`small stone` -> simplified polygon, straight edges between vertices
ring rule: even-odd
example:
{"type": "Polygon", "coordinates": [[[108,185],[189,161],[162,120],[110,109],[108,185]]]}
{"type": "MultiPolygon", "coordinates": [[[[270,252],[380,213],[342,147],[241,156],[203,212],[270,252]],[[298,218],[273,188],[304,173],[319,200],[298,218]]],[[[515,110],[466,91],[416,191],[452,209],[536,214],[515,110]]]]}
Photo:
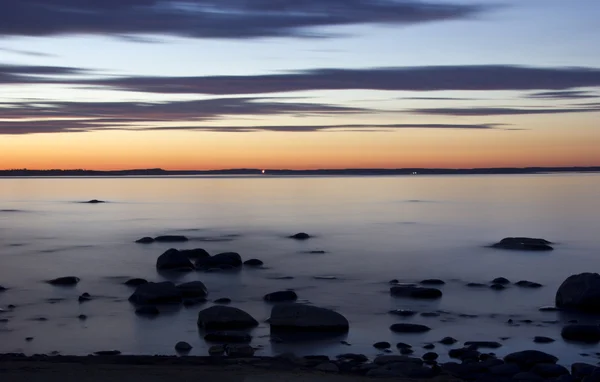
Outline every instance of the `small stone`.
{"type": "Polygon", "coordinates": [[[253,347],[249,345],[226,345],[225,350],[228,356],[233,357],[251,357],[253,356],[255,351],[253,347]]]}
{"type": "Polygon", "coordinates": [[[72,286],[77,284],[80,280],[78,277],[70,276],[66,276],[68,277],[62,277],[54,279],[47,281],[49,284],[59,286],[72,286]]]}
{"type": "Polygon", "coordinates": [[[409,355],[414,353],[414,350],[410,348],[403,348],[399,350],[402,355],[409,355]]]}
{"type": "Polygon", "coordinates": [[[481,283],[469,282],[471,283],[466,284],[467,287],[476,288],[481,288],[486,287],[486,285],[481,283]]]}
{"type": "Polygon", "coordinates": [[[451,337],[444,337],[443,339],[439,341],[441,344],[448,345],[452,345],[456,343],[457,341],[457,340],[451,337]]]}
{"type": "Polygon", "coordinates": [[[80,314],[78,317],[79,320],[83,320],[82,321],[87,319],[87,316],[84,314],[80,314]]]}
{"type": "Polygon", "coordinates": [[[134,278],[127,280],[124,284],[128,286],[136,287],[140,285],[147,284],[148,282],[147,280],[140,278],[134,278]]]}
{"type": "Polygon", "coordinates": [[[507,279],[503,277],[499,277],[492,280],[493,285],[494,284],[496,284],[505,285],[510,284],[510,281],[507,279]]]}
{"type": "Polygon", "coordinates": [[[254,267],[258,267],[263,265],[264,264],[263,261],[262,261],[258,259],[248,259],[250,260],[246,260],[243,264],[247,266],[254,267]]]}
{"type": "Polygon", "coordinates": [[[89,293],[84,293],[78,297],[78,301],[81,303],[88,301],[90,301],[92,299],[89,293]]]}
{"type": "Polygon", "coordinates": [[[399,349],[409,349],[413,347],[409,344],[404,343],[400,342],[396,344],[396,347],[399,349]]]}
{"type": "Polygon", "coordinates": [[[390,330],[394,332],[401,333],[422,333],[431,330],[431,328],[427,326],[418,324],[398,323],[390,326],[390,330]]]}
{"type": "Polygon", "coordinates": [[[375,347],[377,349],[389,349],[391,346],[392,345],[388,342],[378,342],[374,344],[373,343],[373,347],[375,347]]]}
{"type": "Polygon", "coordinates": [[[225,347],[222,345],[213,345],[215,346],[211,346],[208,351],[209,355],[214,356],[222,356],[225,352],[225,347]]]}
{"type": "Polygon", "coordinates": [[[435,345],[433,344],[427,344],[423,346],[423,349],[430,350],[435,348],[435,345]]]}
{"type": "Polygon", "coordinates": [[[189,352],[192,348],[192,346],[188,343],[183,341],[179,341],[175,346],[175,350],[179,352],[189,352]]]}
{"type": "Polygon", "coordinates": [[[533,338],[535,343],[545,344],[555,342],[555,340],[551,338],[542,336],[537,336],[533,338]]]}
{"type": "Polygon", "coordinates": [[[425,285],[445,285],[445,283],[443,280],[437,279],[428,279],[420,281],[420,284],[425,285]]]}
{"type": "Polygon", "coordinates": [[[433,352],[427,352],[429,353],[425,353],[422,357],[423,360],[428,361],[432,361],[437,360],[438,356],[439,357],[437,353],[433,352]]]}
{"type": "Polygon", "coordinates": [[[435,317],[439,317],[440,315],[440,313],[434,312],[424,312],[419,315],[422,317],[431,318],[435,317]]]}
{"type": "Polygon", "coordinates": [[[389,284],[398,284],[399,282],[399,280],[397,279],[393,279],[389,281],[389,284]]]}
{"type": "Polygon", "coordinates": [[[25,340],[28,342],[30,342],[34,340],[34,337],[27,337],[25,340]]]}
{"type": "Polygon", "coordinates": [[[475,350],[481,348],[489,348],[494,349],[498,348],[502,346],[500,343],[492,341],[467,341],[466,343],[465,341],[465,346],[475,349],[475,350]]]}
{"type": "Polygon", "coordinates": [[[290,238],[298,240],[305,240],[311,238],[311,237],[309,234],[302,232],[298,233],[297,233],[291,236],[290,237],[290,238]]]}

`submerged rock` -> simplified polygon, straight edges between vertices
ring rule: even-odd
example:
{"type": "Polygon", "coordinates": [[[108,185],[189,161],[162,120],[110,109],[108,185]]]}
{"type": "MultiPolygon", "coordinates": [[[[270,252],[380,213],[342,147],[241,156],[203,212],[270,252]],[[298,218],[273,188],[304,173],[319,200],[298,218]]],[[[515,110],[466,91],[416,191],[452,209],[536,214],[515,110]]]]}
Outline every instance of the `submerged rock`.
{"type": "Polygon", "coordinates": [[[417,312],[412,310],[400,309],[395,309],[397,310],[392,310],[388,311],[388,313],[394,315],[402,317],[411,317],[417,314],[417,312]]]}
{"type": "Polygon", "coordinates": [[[347,319],[339,313],[329,309],[307,305],[292,303],[285,303],[273,306],[270,317],[268,321],[272,331],[312,332],[346,333],[349,329],[349,323],[347,319]]]}
{"type": "Polygon", "coordinates": [[[184,298],[183,300],[183,304],[185,307],[189,307],[197,305],[206,303],[208,300],[205,298],[184,298]]]}
{"type": "Polygon", "coordinates": [[[443,280],[437,279],[427,279],[420,281],[420,284],[425,285],[445,285],[445,283],[443,280]]]}
{"type": "Polygon", "coordinates": [[[241,257],[238,253],[234,252],[227,252],[208,257],[198,259],[196,262],[196,267],[200,269],[212,269],[210,268],[229,269],[238,268],[242,266],[242,261],[241,257]]]}
{"type": "Polygon", "coordinates": [[[393,296],[414,298],[415,299],[436,299],[442,297],[442,292],[438,289],[434,288],[430,288],[407,286],[394,286],[390,288],[390,292],[393,296]]]}
{"type": "Polygon", "coordinates": [[[144,237],[135,241],[135,243],[149,244],[154,242],[155,240],[154,238],[150,237],[144,237]]]}
{"type": "Polygon", "coordinates": [[[244,265],[252,267],[259,267],[263,265],[264,264],[263,261],[262,261],[258,259],[251,259],[244,261],[244,265]]]}
{"type": "Polygon", "coordinates": [[[195,249],[190,249],[180,250],[179,252],[184,255],[191,259],[196,259],[210,257],[210,254],[205,250],[201,248],[197,248],[195,249]]]}
{"type": "Polygon", "coordinates": [[[287,291],[279,291],[271,293],[268,294],[264,296],[264,300],[266,301],[273,302],[283,302],[296,301],[298,297],[296,293],[295,292],[290,290],[285,290],[287,291]]]}
{"type": "Polygon", "coordinates": [[[381,341],[383,342],[378,342],[374,344],[373,345],[374,348],[379,349],[389,349],[391,346],[392,345],[388,342],[381,341]]]}
{"type": "Polygon", "coordinates": [[[158,236],[154,238],[154,241],[159,242],[169,243],[178,242],[185,242],[189,240],[186,236],[178,235],[161,235],[163,236],[158,236]]]}
{"type": "Polygon", "coordinates": [[[219,332],[214,332],[206,334],[204,338],[207,342],[230,343],[248,343],[252,341],[252,336],[246,333],[239,332],[223,331],[217,331],[219,332]]]}
{"type": "Polygon", "coordinates": [[[519,237],[509,237],[503,239],[499,242],[492,245],[492,247],[497,248],[513,250],[538,251],[546,251],[553,250],[553,247],[550,246],[552,243],[544,239],[535,238],[519,237]]]}
{"type": "Polygon", "coordinates": [[[9,289],[1,285],[0,286],[0,292],[4,292],[5,291],[9,289]]]}
{"type": "Polygon", "coordinates": [[[488,285],[481,283],[471,282],[466,284],[467,287],[476,288],[482,288],[487,286],[488,285]]]}
{"type": "Polygon", "coordinates": [[[474,349],[485,348],[489,348],[494,349],[498,348],[502,346],[500,343],[492,341],[468,341],[463,344],[466,346],[474,349]]]}
{"type": "Polygon", "coordinates": [[[188,343],[183,341],[179,341],[181,342],[176,343],[175,348],[176,351],[181,352],[189,352],[193,347],[188,343]]]}
{"type": "Polygon", "coordinates": [[[572,324],[564,327],[561,332],[561,335],[564,339],[575,342],[588,343],[596,343],[600,342],[600,326],[596,325],[584,325],[572,324]]]}
{"type": "Polygon", "coordinates": [[[449,337],[444,337],[443,339],[439,341],[441,344],[448,345],[452,345],[458,342],[455,338],[449,337]]]}
{"type": "Polygon", "coordinates": [[[148,282],[147,280],[140,278],[133,278],[128,280],[124,283],[124,284],[128,286],[134,286],[136,287],[145,284],[149,283],[148,282]]]}
{"type": "Polygon", "coordinates": [[[203,310],[198,313],[198,326],[207,330],[214,330],[247,329],[255,327],[259,324],[252,316],[238,308],[216,305],[203,310]]]}
{"type": "Polygon", "coordinates": [[[543,363],[546,364],[555,364],[558,360],[558,358],[554,356],[540,351],[534,350],[526,350],[518,352],[511,353],[504,357],[504,361],[508,363],[514,363],[518,365],[523,369],[528,369],[534,366],[534,365],[543,363]]]}
{"type": "Polygon", "coordinates": [[[394,332],[401,333],[422,333],[431,330],[431,328],[427,326],[419,324],[399,323],[390,326],[390,330],[394,332]]]}
{"type": "Polygon", "coordinates": [[[104,201],[95,199],[91,199],[93,200],[90,200],[86,202],[83,203],[92,204],[96,204],[107,203],[104,201]]]}
{"type": "Polygon", "coordinates": [[[225,350],[226,354],[230,357],[251,357],[255,354],[255,350],[252,346],[248,345],[243,345],[237,344],[239,345],[226,345],[225,350]]]}
{"type": "Polygon", "coordinates": [[[78,277],[72,276],[69,276],[65,277],[61,277],[47,281],[47,283],[52,284],[50,285],[65,286],[72,286],[77,284],[80,280],[78,277]]]}
{"type": "Polygon", "coordinates": [[[160,314],[160,312],[158,308],[154,306],[143,306],[136,309],[135,313],[139,315],[146,316],[155,316],[160,314]]]}
{"type": "Polygon", "coordinates": [[[506,285],[510,284],[510,282],[507,278],[501,277],[499,277],[492,280],[493,285],[494,284],[506,285]]]}
{"type": "Polygon", "coordinates": [[[78,297],[78,302],[81,303],[92,300],[92,298],[90,294],[88,293],[84,293],[78,297]]]}
{"type": "Polygon", "coordinates": [[[143,305],[178,303],[182,302],[182,292],[171,282],[165,282],[155,283],[149,282],[151,283],[144,284],[137,287],[133,294],[129,297],[129,301],[136,304],[143,305]]]}
{"type": "Polygon", "coordinates": [[[308,234],[304,232],[300,232],[290,236],[288,237],[290,238],[298,240],[305,240],[310,238],[312,237],[308,234]]]}
{"type": "Polygon", "coordinates": [[[194,266],[187,256],[183,254],[179,251],[173,248],[168,250],[158,257],[156,264],[156,268],[159,270],[193,270],[194,266]]]}
{"type": "Polygon", "coordinates": [[[561,285],[558,289],[556,294],[555,301],[556,306],[561,309],[595,313],[600,313],[600,275],[597,273],[582,273],[568,277],[561,285]]]}
{"type": "Polygon", "coordinates": [[[506,289],[505,285],[501,284],[492,284],[490,287],[490,289],[498,291],[506,289]]]}
{"type": "Polygon", "coordinates": [[[544,344],[555,342],[555,340],[551,338],[542,336],[535,336],[533,342],[537,343],[544,344]]]}
{"type": "Polygon", "coordinates": [[[200,281],[193,281],[177,285],[176,288],[180,291],[183,298],[204,298],[208,295],[208,291],[204,283],[200,281]]]}
{"type": "Polygon", "coordinates": [[[538,288],[542,287],[542,284],[541,284],[534,282],[523,280],[516,282],[515,285],[526,288],[538,288]]]}

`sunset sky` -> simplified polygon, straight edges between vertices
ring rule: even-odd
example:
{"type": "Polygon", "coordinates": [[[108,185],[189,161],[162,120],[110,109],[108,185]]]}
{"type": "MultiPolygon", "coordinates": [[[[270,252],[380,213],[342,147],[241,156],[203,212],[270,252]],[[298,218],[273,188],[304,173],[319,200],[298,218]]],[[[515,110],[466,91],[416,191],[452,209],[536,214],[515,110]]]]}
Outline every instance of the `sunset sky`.
{"type": "Polygon", "coordinates": [[[0,0],[0,168],[125,169],[139,168],[190,169],[260,168],[275,169],[436,167],[447,168],[549,166],[600,166],[600,0],[187,0],[0,0]]]}

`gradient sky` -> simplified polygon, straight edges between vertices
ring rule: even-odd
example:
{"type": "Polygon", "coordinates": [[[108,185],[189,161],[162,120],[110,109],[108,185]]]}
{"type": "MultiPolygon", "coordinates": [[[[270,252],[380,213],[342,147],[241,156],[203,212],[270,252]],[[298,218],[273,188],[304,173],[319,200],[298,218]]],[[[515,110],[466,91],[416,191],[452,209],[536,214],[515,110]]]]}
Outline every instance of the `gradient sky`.
{"type": "Polygon", "coordinates": [[[107,169],[146,168],[185,169],[264,168],[341,168],[587,166],[600,164],[600,0],[231,0],[57,0],[42,2],[31,0],[0,0],[0,169],[20,168],[107,169]]]}

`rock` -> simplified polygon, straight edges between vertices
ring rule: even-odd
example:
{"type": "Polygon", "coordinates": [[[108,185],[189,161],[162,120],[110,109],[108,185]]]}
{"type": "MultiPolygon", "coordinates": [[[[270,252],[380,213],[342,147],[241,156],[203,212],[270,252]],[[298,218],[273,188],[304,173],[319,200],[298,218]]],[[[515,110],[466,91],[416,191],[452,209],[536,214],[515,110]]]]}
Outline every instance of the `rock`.
{"type": "Polygon", "coordinates": [[[279,291],[271,293],[268,294],[264,296],[264,301],[275,302],[296,301],[298,297],[296,293],[295,292],[290,290],[285,290],[287,291],[279,291]]]}
{"type": "Polygon", "coordinates": [[[417,314],[417,312],[411,310],[397,309],[395,310],[391,310],[387,313],[394,315],[402,317],[411,317],[417,314]]]}
{"type": "Polygon", "coordinates": [[[443,339],[439,341],[441,344],[448,345],[452,345],[459,341],[451,337],[444,337],[443,339]]]}
{"type": "Polygon", "coordinates": [[[558,289],[556,294],[555,301],[556,306],[561,309],[593,313],[600,313],[600,274],[596,273],[582,273],[568,277],[561,285],[558,289]]]}
{"type": "Polygon", "coordinates": [[[542,312],[553,312],[560,311],[560,309],[556,307],[552,306],[543,306],[545,307],[540,307],[538,310],[542,312]]]}
{"type": "Polygon", "coordinates": [[[398,284],[399,282],[399,280],[397,279],[393,279],[388,282],[390,284],[398,284]]]}
{"type": "Polygon", "coordinates": [[[431,328],[427,326],[418,324],[401,323],[397,323],[390,326],[390,330],[397,333],[422,333],[431,330],[431,328]]]}
{"type": "Polygon", "coordinates": [[[414,350],[410,348],[402,348],[399,350],[402,355],[410,355],[414,353],[414,350]]]}
{"type": "Polygon", "coordinates": [[[494,366],[489,368],[490,373],[494,375],[510,377],[512,377],[517,374],[521,372],[521,371],[520,367],[516,364],[512,363],[506,363],[500,365],[494,366]]]}
{"type": "Polygon", "coordinates": [[[326,251],[322,250],[314,250],[307,252],[310,254],[323,254],[327,253],[326,251]]]}
{"type": "Polygon", "coordinates": [[[565,339],[570,341],[586,343],[596,343],[600,342],[600,326],[596,325],[583,325],[573,324],[564,327],[561,332],[561,336],[565,339]]]}
{"type": "Polygon", "coordinates": [[[192,348],[192,347],[189,343],[182,341],[178,342],[177,342],[175,346],[175,350],[178,352],[189,352],[192,348]]]}
{"type": "Polygon", "coordinates": [[[228,343],[248,343],[252,341],[252,336],[246,333],[241,332],[223,331],[213,332],[209,333],[204,336],[205,341],[209,342],[228,343]]]}
{"type": "Polygon", "coordinates": [[[210,356],[220,356],[224,355],[225,351],[225,346],[221,345],[214,345],[209,348],[208,352],[210,356]]]}
{"type": "Polygon", "coordinates": [[[465,285],[468,287],[475,288],[481,288],[486,287],[486,284],[471,282],[465,285]]]}
{"type": "Polygon", "coordinates": [[[113,356],[120,355],[121,353],[120,351],[116,350],[111,350],[107,351],[100,351],[94,352],[95,355],[102,356],[113,356]]]}
{"type": "Polygon", "coordinates": [[[529,372],[522,372],[513,376],[513,380],[515,381],[532,382],[543,382],[544,380],[542,377],[536,374],[529,372]]]}
{"type": "Polygon", "coordinates": [[[457,349],[451,349],[449,352],[449,356],[450,358],[454,358],[462,360],[472,359],[477,360],[481,354],[476,350],[468,348],[459,348],[457,349]]]}
{"type": "Polygon", "coordinates": [[[492,289],[498,291],[506,289],[506,287],[504,285],[500,284],[493,284],[489,287],[492,289]]]}
{"type": "Polygon", "coordinates": [[[434,317],[439,317],[440,315],[440,313],[436,312],[424,312],[420,314],[420,316],[425,317],[431,318],[434,317]]]}
{"type": "Polygon", "coordinates": [[[34,337],[28,337],[24,339],[28,342],[30,342],[34,340],[34,337]]]}
{"type": "Polygon", "coordinates": [[[81,303],[92,300],[92,298],[90,294],[88,293],[84,293],[78,297],[78,302],[81,303]]]}
{"type": "Polygon", "coordinates": [[[128,280],[124,283],[124,284],[128,286],[132,286],[136,287],[145,284],[149,283],[148,282],[147,280],[140,278],[133,278],[128,280]]]}
{"type": "Polygon", "coordinates": [[[481,348],[489,348],[494,349],[498,348],[502,346],[500,343],[491,341],[466,341],[464,345],[471,348],[476,349],[474,350],[481,348]]]}
{"type": "Polygon", "coordinates": [[[540,364],[536,364],[530,371],[533,373],[545,378],[551,378],[558,377],[562,375],[569,374],[569,371],[563,366],[552,363],[546,364],[542,363],[540,364]]]}
{"type": "Polygon", "coordinates": [[[154,242],[155,240],[154,238],[150,237],[143,237],[143,238],[136,240],[135,243],[149,244],[154,242]]]}
{"type": "Polygon", "coordinates": [[[373,343],[373,347],[377,349],[387,349],[391,348],[391,344],[388,342],[378,342],[374,344],[373,343]]]}
{"type": "Polygon", "coordinates": [[[413,347],[409,344],[404,343],[400,342],[396,344],[396,347],[399,349],[408,349],[413,347]]]}
{"type": "Polygon", "coordinates": [[[362,354],[346,353],[345,354],[341,354],[336,356],[337,359],[341,361],[350,361],[358,363],[363,363],[368,361],[368,357],[362,354]]]}
{"type": "Polygon", "coordinates": [[[301,232],[290,236],[288,237],[290,238],[298,240],[305,240],[310,238],[312,237],[308,234],[303,232],[301,232]]]}
{"type": "Polygon", "coordinates": [[[183,305],[186,307],[191,307],[197,305],[203,304],[207,302],[207,300],[208,299],[199,297],[200,298],[187,298],[183,299],[183,305]]]}
{"type": "Polygon", "coordinates": [[[400,355],[382,355],[375,358],[373,362],[377,365],[381,366],[384,365],[400,363],[411,363],[419,366],[423,364],[422,360],[418,358],[410,357],[400,355]]]}
{"type": "Polygon", "coordinates": [[[0,292],[4,292],[5,291],[9,289],[1,285],[0,286],[0,292]]]}
{"type": "Polygon", "coordinates": [[[548,337],[540,336],[535,336],[533,342],[543,344],[551,343],[555,341],[554,339],[548,337]]]}
{"type": "Polygon", "coordinates": [[[154,306],[141,306],[136,309],[135,313],[139,315],[146,316],[155,316],[160,314],[160,312],[158,308],[154,306]]]}
{"type": "Polygon", "coordinates": [[[180,242],[185,242],[189,240],[187,237],[180,235],[162,235],[164,236],[159,236],[154,238],[154,241],[159,242],[167,243],[180,242]]]}
{"type": "Polygon", "coordinates": [[[204,283],[200,281],[193,281],[177,285],[176,288],[180,291],[183,298],[204,298],[208,295],[208,291],[204,283]]]}
{"type": "Polygon", "coordinates": [[[198,259],[196,263],[196,267],[200,269],[209,269],[214,268],[227,269],[231,269],[238,268],[242,266],[242,261],[241,257],[238,253],[234,252],[227,252],[223,253],[220,253],[216,255],[204,258],[198,259]]]}
{"type": "Polygon", "coordinates": [[[252,267],[259,267],[263,265],[264,264],[263,261],[262,261],[258,259],[250,259],[243,262],[244,265],[252,267]]]}
{"type": "Polygon", "coordinates": [[[210,257],[210,254],[205,250],[201,248],[197,248],[195,249],[190,249],[180,250],[179,252],[184,255],[191,259],[197,259],[210,257]]]}
{"type": "Polygon", "coordinates": [[[548,251],[553,249],[550,245],[552,243],[544,239],[535,238],[519,237],[509,237],[503,239],[499,242],[492,245],[492,247],[497,248],[513,250],[538,251],[548,251]]]}
{"type": "Polygon", "coordinates": [[[339,373],[339,367],[335,364],[331,362],[325,362],[316,366],[315,369],[319,371],[333,373],[339,373]]]}
{"type": "Polygon", "coordinates": [[[179,251],[173,248],[168,250],[158,257],[156,264],[156,268],[159,270],[193,270],[194,266],[187,256],[183,254],[179,251]]]}
{"type": "Polygon", "coordinates": [[[138,286],[134,292],[129,298],[129,301],[135,304],[142,305],[162,304],[181,303],[182,299],[181,291],[171,282],[164,282],[156,283],[151,282],[138,286]]]}
{"type": "Polygon", "coordinates": [[[285,331],[300,332],[304,331],[319,332],[344,333],[349,330],[349,321],[341,314],[329,309],[307,305],[292,303],[285,303],[273,306],[269,323],[273,332],[278,330],[285,331]]]}
{"type": "Polygon", "coordinates": [[[533,366],[537,364],[544,363],[556,363],[558,360],[558,358],[554,356],[540,351],[534,350],[527,350],[518,352],[511,353],[504,357],[504,361],[508,363],[514,363],[518,365],[523,369],[529,369],[533,366]]]}
{"type": "Polygon", "coordinates": [[[66,276],[68,277],[61,277],[47,281],[48,284],[59,286],[72,286],[77,284],[80,280],[78,277],[70,276],[66,276]]]}
{"type": "Polygon", "coordinates": [[[435,347],[435,345],[433,344],[427,344],[423,346],[423,349],[430,350],[434,349],[435,347]]]}
{"type": "Polygon", "coordinates": [[[422,357],[423,360],[428,361],[433,361],[438,359],[438,354],[434,352],[426,352],[422,357]]]}
{"type": "Polygon", "coordinates": [[[213,303],[218,304],[229,304],[233,301],[229,298],[219,298],[213,301],[215,302],[213,303]]]}
{"type": "Polygon", "coordinates": [[[251,357],[253,356],[255,351],[254,348],[249,345],[229,345],[224,348],[226,352],[229,357],[251,357]]]}
{"type": "Polygon", "coordinates": [[[593,374],[597,367],[593,365],[584,363],[575,363],[571,365],[571,374],[578,380],[580,380],[585,377],[589,376],[593,374]]]}
{"type": "Polygon", "coordinates": [[[506,285],[510,284],[510,282],[507,278],[501,277],[499,277],[492,280],[493,285],[494,284],[506,285]]]}
{"type": "Polygon", "coordinates": [[[420,284],[425,285],[445,285],[445,283],[443,280],[437,279],[427,279],[420,281],[420,284]]]}
{"type": "Polygon", "coordinates": [[[197,322],[198,326],[207,330],[214,330],[247,329],[258,326],[258,322],[249,314],[237,308],[226,306],[213,306],[199,312],[197,322]]]}
{"type": "Polygon", "coordinates": [[[96,204],[107,203],[104,201],[95,199],[91,199],[93,200],[90,200],[86,202],[83,203],[92,204],[96,204]]]}
{"type": "Polygon", "coordinates": [[[79,320],[86,320],[87,318],[88,317],[84,314],[80,314],[78,317],[79,320]]]}
{"type": "Polygon", "coordinates": [[[441,297],[442,293],[439,289],[431,288],[418,287],[406,286],[394,286],[390,288],[390,292],[393,296],[402,297],[406,297],[418,299],[436,299],[441,297]]]}
{"type": "Polygon", "coordinates": [[[523,280],[516,282],[515,285],[526,288],[538,288],[542,287],[542,284],[541,284],[534,282],[523,280]]]}

